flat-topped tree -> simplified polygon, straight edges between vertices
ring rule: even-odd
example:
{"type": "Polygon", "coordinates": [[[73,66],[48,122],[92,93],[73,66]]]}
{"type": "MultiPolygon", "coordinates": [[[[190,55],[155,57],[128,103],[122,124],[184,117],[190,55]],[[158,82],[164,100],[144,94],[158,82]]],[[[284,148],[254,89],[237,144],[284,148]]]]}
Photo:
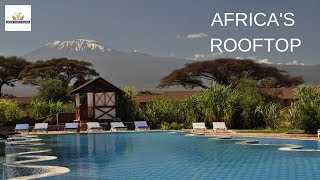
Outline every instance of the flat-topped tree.
{"type": "Polygon", "coordinates": [[[304,82],[303,78],[298,76],[292,77],[285,71],[280,70],[275,67],[265,64],[261,64],[249,59],[220,58],[222,59],[207,61],[198,61],[193,63],[187,64],[182,68],[174,70],[168,75],[164,77],[158,87],[181,86],[188,88],[193,88],[198,87],[207,88],[210,82],[216,82],[225,85],[229,85],[234,88],[238,83],[240,79],[246,77],[257,81],[257,87],[289,87],[296,86],[304,82]]]}
{"type": "Polygon", "coordinates": [[[72,59],[62,58],[55,58],[50,60],[44,61],[38,61],[29,65],[21,72],[22,82],[25,84],[31,84],[38,85],[40,82],[42,80],[59,79],[62,83],[64,87],[68,87],[69,83],[73,80],[77,81],[90,78],[99,75],[96,70],[92,68],[92,64],[89,62],[76,60],[72,59]]]}
{"type": "Polygon", "coordinates": [[[14,83],[20,79],[19,76],[20,72],[28,65],[31,63],[29,62],[28,62],[22,58],[16,57],[15,56],[9,57],[0,56],[0,99],[2,96],[2,89],[3,85],[12,86],[14,86],[14,83]]]}

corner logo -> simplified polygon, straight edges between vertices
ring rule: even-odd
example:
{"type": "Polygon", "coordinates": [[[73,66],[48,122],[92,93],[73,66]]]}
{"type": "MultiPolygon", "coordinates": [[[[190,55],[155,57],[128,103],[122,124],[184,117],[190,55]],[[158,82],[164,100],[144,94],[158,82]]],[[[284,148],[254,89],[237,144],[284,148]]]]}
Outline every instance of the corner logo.
{"type": "Polygon", "coordinates": [[[21,12],[17,12],[16,14],[15,12],[13,16],[12,14],[12,19],[15,20],[24,20],[24,16],[21,12]]]}
{"type": "Polygon", "coordinates": [[[31,5],[5,5],[5,31],[31,31],[31,5]]]}

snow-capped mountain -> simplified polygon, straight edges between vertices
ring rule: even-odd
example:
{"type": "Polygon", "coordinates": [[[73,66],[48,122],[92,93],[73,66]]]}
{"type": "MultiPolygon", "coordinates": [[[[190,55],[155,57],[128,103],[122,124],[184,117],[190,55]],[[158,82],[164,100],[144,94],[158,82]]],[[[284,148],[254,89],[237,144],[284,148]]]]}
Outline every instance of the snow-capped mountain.
{"type": "Polygon", "coordinates": [[[98,43],[98,42],[94,40],[82,39],[78,39],[76,40],[66,41],[56,40],[52,42],[47,43],[45,46],[52,48],[55,48],[61,50],[67,48],[76,51],[81,51],[85,50],[98,51],[104,52],[106,51],[110,52],[111,50],[110,48],[106,48],[102,45],[98,43]]]}
{"type": "Polygon", "coordinates": [[[173,70],[182,66],[191,61],[167,57],[156,57],[135,50],[131,52],[118,51],[107,47],[98,41],[85,39],[77,39],[75,40],[56,40],[48,43],[36,50],[24,55],[24,58],[31,61],[44,60],[55,58],[64,57],[73,59],[84,60],[91,62],[102,77],[119,86],[130,85],[140,88],[145,88],[150,89],[155,88],[158,83],[160,82],[161,78],[168,74],[173,70]]]}

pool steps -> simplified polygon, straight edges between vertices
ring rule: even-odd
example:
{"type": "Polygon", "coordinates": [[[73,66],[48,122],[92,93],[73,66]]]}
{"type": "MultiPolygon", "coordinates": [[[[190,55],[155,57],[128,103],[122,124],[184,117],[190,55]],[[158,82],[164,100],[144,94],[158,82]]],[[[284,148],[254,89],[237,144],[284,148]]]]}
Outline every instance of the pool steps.
{"type": "Polygon", "coordinates": [[[45,161],[53,160],[57,158],[56,156],[51,156],[39,155],[39,153],[43,153],[51,151],[51,149],[36,147],[39,146],[44,145],[38,137],[34,135],[25,135],[23,136],[14,136],[7,139],[6,146],[6,161],[3,165],[4,169],[4,178],[10,180],[17,179],[30,179],[43,178],[48,177],[55,176],[67,173],[70,171],[68,168],[63,167],[55,166],[31,165],[26,163],[33,163],[45,161]]]}

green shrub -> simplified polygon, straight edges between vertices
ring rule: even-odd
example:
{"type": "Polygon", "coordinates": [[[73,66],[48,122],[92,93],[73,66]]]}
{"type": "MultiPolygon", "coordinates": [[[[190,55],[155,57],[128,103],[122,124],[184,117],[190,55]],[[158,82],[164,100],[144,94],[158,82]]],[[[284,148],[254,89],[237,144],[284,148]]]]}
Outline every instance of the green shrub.
{"type": "Polygon", "coordinates": [[[300,114],[300,118],[301,128],[305,130],[306,133],[316,133],[317,129],[319,129],[320,127],[320,89],[310,86],[300,86],[297,90],[297,94],[299,99],[297,103],[297,110],[300,114]]]}
{"type": "Polygon", "coordinates": [[[125,92],[125,95],[120,98],[119,103],[119,112],[121,113],[120,116],[121,117],[127,121],[134,120],[138,118],[139,107],[138,102],[135,101],[134,97],[137,93],[137,92],[136,88],[130,86],[126,86],[122,88],[123,92],[125,92]]]}
{"type": "Polygon", "coordinates": [[[48,101],[43,101],[38,99],[34,99],[31,103],[28,110],[30,117],[35,118],[41,118],[45,117],[49,115],[55,115],[56,113],[63,112],[74,112],[75,110],[75,106],[70,103],[64,103],[60,101],[55,102],[51,100],[47,102],[48,101]]]}
{"type": "Polygon", "coordinates": [[[176,122],[172,122],[170,125],[170,129],[173,130],[179,130],[183,128],[185,126],[183,124],[179,124],[176,122]]]}
{"type": "Polygon", "coordinates": [[[179,130],[183,128],[184,126],[185,125],[181,123],[181,124],[176,123],[178,122],[172,122],[171,124],[167,122],[166,123],[165,121],[161,123],[161,129],[164,130],[179,130]]]}
{"type": "Polygon", "coordinates": [[[6,123],[12,121],[16,121],[23,117],[24,113],[22,112],[18,106],[19,105],[15,102],[9,101],[11,100],[0,99],[0,122],[2,123],[6,123]]]}
{"type": "Polygon", "coordinates": [[[265,100],[261,94],[260,94],[259,90],[256,85],[258,83],[254,80],[253,80],[246,78],[242,78],[239,82],[235,89],[237,98],[237,103],[235,107],[235,111],[237,112],[234,113],[233,120],[234,128],[242,128],[249,129],[260,128],[264,128],[266,124],[265,123],[264,117],[259,113],[256,113],[256,108],[259,107],[264,107],[266,104],[265,100]]]}
{"type": "Polygon", "coordinates": [[[53,80],[45,80],[41,82],[39,88],[38,86],[38,91],[37,98],[43,101],[50,101],[50,100],[55,102],[59,101],[66,102],[69,100],[70,100],[70,96],[68,96],[67,88],[65,88],[60,80],[56,79],[51,79],[53,80]]]}
{"type": "Polygon", "coordinates": [[[183,123],[185,120],[185,114],[183,109],[182,111],[183,105],[182,107],[181,102],[174,99],[166,99],[158,97],[156,99],[146,105],[145,109],[140,109],[139,114],[140,118],[148,121],[149,124],[151,128],[158,128],[163,127],[160,125],[164,122],[168,122],[170,125],[172,122],[183,123]]]}
{"type": "Polygon", "coordinates": [[[301,125],[300,119],[301,121],[301,115],[298,108],[298,102],[293,102],[289,105],[291,106],[286,108],[281,112],[283,112],[283,116],[287,123],[289,123],[289,125],[288,126],[293,129],[297,129],[302,126],[301,125]]]}
{"type": "Polygon", "coordinates": [[[280,106],[281,105],[272,103],[265,106],[259,106],[256,108],[256,112],[260,113],[262,115],[265,122],[268,128],[275,129],[279,128],[280,123],[283,117],[283,115],[280,109],[280,106]]]}
{"type": "Polygon", "coordinates": [[[161,123],[161,129],[164,130],[169,130],[170,128],[170,123],[168,123],[164,121],[164,122],[161,123]]]}

